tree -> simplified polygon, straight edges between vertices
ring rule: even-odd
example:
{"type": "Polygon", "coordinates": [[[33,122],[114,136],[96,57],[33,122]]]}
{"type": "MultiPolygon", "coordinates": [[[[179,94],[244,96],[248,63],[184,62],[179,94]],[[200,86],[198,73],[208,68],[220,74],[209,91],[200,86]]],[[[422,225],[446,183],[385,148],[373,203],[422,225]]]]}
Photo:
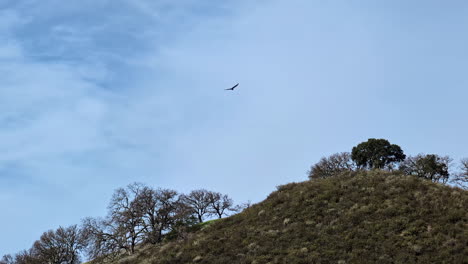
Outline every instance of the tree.
{"type": "Polygon", "coordinates": [[[120,188],[115,191],[109,206],[109,217],[110,223],[114,226],[114,230],[120,235],[123,242],[122,247],[130,254],[135,254],[135,246],[139,243],[143,241],[144,227],[143,219],[144,211],[142,207],[139,203],[138,197],[139,197],[144,189],[144,185],[137,183],[129,184],[126,189],[120,188]]]}
{"type": "Polygon", "coordinates": [[[111,222],[107,220],[96,218],[92,218],[88,217],[83,220],[82,225],[83,232],[86,239],[87,251],[87,255],[94,260],[111,259],[119,254],[120,250],[127,250],[126,242],[124,234],[122,234],[118,227],[111,222]]]}
{"type": "Polygon", "coordinates": [[[379,139],[369,138],[368,141],[360,143],[358,146],[353,147],[351,155],[352,160],[354,161],[359,168],[380,169],[392,166],[395,163],[403,161],[406,157],[399,145],[390,144],[388,140],[383,139],[379,139]]]}
{"type": "Polygon", "coordinates": [[[354,163],[351,159],[351,154],[348,152],[344,152],[338,153],[332,155],[328,157],[322,157],[320,161],[311,167],[308,178],[315,179],[326,178],[334,176],[342,172],[347,171],[353,171],[356,167],[354,163]]]}
{"type": "Polygon", "coordinates": [[[226,214],[226,211],[234,211],[237,209],[233,208],[234,201],[226,195],[224,195],[218,192],[208,192],[208,196],[209,202],[210,203],[211,213],[212,213],[218,216],[218,218],[222,218],[222,216],[226,214]]]}
{"type": "Polygon", "coordinates": [[[28,250],[24,250],[16,254],[14,258],[10,255],[6,255],[0,260],[0,264],[45,264],[43,263],[52,264],[76,264],[80,263],[80,253],[84,248],[86,242],[81,229],[78,228],[76,224],[67,228],[61,227],[55,230],[50,230],[43,233],[39,240],[35,241],[32,247],[28,250]]]}
{"type": "Polygon", "coordinates": [[[183,195],[181,196],[181,200],[187,207],[189,211],[192,215],[196,216],[199,222],[203,222],[203,216],[211,214],[210,209],[209,211],[210,206],[210,202],[209,191],[208,191],[204,189],[200,189],[198,190],[191,191],[188,195],[183,195]]]}
{"type": "Polygon", "coordinates": [[[467,187],[468,189],[468,158],[466,158],[461,160],[460,169],[461,171],[456,174],[453,180],[453,183],[457,184],[458,186],[466,189],[467,187]]]}
{"type": "Polygon", "coordinates": [[[144,209],[139,202],[139,198],[145,188],[142,184],[134,183],[124,188],[120,188],[115,190],[108,208],[108,215],[105,220],[99,219],[88,218],[83,221],[83,228],[86,234],[88,243],[88,255],[94,258],[113,257],[123,249],[129,255],[134,254],[136,245],[144,241],[144,236],[145,228],[143,219],[144,209]]]}
{"type": "Polygon", "coordinates": [[[154,244],[158,243],[162,241],[163,233],[169,231],[175,223],[181,216],[179,196],[176,191],[168,189],[153,189],[145,186],[138,198],[138,203],[141,207],[143,211],[143,216],[145,237],[145,241],[154,244]]]}
{"type": "Polygon", "coordinates": [[[236,211],[239,212],[244,211],[242,210],[249,209],[251,206],[252,208],[252,204],[251,200],[247,200],[247,202],[243,203],[240,205],[236,206],[236,211]]]}
{"type": "Polygon", "coordinates": [[[436,182],[440,182],[445,183],[448,181],[450,175],[449,170],[449,166],[451,159],[447,156],[439,156],[435,154],[419,154],[413,157],[411,156],[405,159],[400,165],[400,170],[409,175],[413,175],[436,182]]]}
{"type": "Polygon", "coordinates": [[[11,255],[7,254],[8,255],[4,255],[0,261],[0,264],[15,264],[13,257],[11,255]]]}
{"type": "Polygon", "coordinates": [[[80,263],[79,252],[85,247],[85,242],[79,229],[76,225],[74,225],[67,228],[59,227],[56,231],[50,230],[41,235],[40,239],[35,242],[32,248],[33,255],[42,263],[65,264],[75,264],[80,263]]]}
{"type": "Polygon", "coordinates": [[[32,249],[28,249],[30,250],[24,250],[15,255],[15,259],[13,263],[16,264],[43,264],[39,258],[34,254],[32,249]]]}

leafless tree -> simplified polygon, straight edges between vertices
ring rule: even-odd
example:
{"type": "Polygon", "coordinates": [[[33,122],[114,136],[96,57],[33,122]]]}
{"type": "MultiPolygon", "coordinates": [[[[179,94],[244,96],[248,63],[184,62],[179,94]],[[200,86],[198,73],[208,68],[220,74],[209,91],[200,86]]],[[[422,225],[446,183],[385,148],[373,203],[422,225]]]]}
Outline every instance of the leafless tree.
{"type": "Polygon", "coordinates": [[[7,254],[8,255],[4,255],[0,261],[0,264],[15,264],[14,259],[11,255],[7,254]]]}
{"type": "Polygon", "coordinates": [[[468,189],[468,158],[465,158],[461,160],[460,166],[460,170],[455,176],[452,180],[452,182],[462,188],[467,189],[468,189]]]}
{"type": "Polygon", "coordinates": [[[14,264],[43,264],[39,258],[34,254],[32,249],[28,249],[30,250],[24,250],[15,255],[14,264]]]}
{"type": "Polygon", "coordinates": [[[98,261],[104,259],[111,259],[119,254],[121,250],[126,250],[126,245],[125,234],[122,234],[117,226],[107,220],[95,218],[85,218],[82,223],[82,228],[87,241],[87,254],[89,257],[98,261]]]}
{"type": "Polygon", "coordinates": [[[233,200],[226,195],[224,195],[218,192],[210,192],[212,191],[208,192],[208,197],[210,205],[211,213],[212,213],[218,216],[218,218],[222,218],[222,216],[226,214],[226,211],[235,211],[233,204],[234,204],[233,200]]]}
{"type": "Polygon", "coordinates": [[[75,263],[79,263],[80,259],[79,254],[84,248],[86,242],[81,229],[77,225],[73,225],[66,228],[60,227],[56,230],[56,234],[57,240],[60,244],[64,245],[65,252],[65,256],[66,263],[74,264],[75,263]]]}
{"type": "Polygon", "coordinates": [[[74,225],[67,228],[59,227],[56,231],[50,230],[43,233],[39,240],[36,241],[33,246],[32,251],[35,257],[39,259],[43,263],[66,264],[76,264],[80,262],[79,253],[84,247],[84,240],[78,226],[74,225]]]}
{"type": "Polygon", "coordinates": [[[241,204],[239,204],[233,207],[232,210],[234,212],[239,213],[245,210],[246,209],[250,208],[252,205],[252,203],[249,199],[248,201],[241,204]]]}
{"type": "Polygon", "coordinates": [[[199,189],[197,190],[192,191],[187,195],[183,195],[181,196],[181,200],[187,207],[191,214],[193,214],[197,218],[200,223],[203,222],[203,218],[205,215],[209,215],[211,214],[210,207],[210,202],[209,191],[208,191],[204,189],[199,189]]]}
{"type": "Polygon", "coordinates": [[[252,206],[252,202],[253,201],[249,200],[248,201],[244,203],[239,206],[241,209],[240,211],[242,211],[242,210],[250,208],[252,206]]]}
{"type": "Polygon", "coordinates": [[[309,172],[309,179],[315,179],[326,178],[335,176],[340,173],[346,171],[352,171],[356,169],[356,164],[352,161],[350,152],[344,152],[338,153],[332,155],[328,157],[322,157],[320,161],[311,167],[311,169],[309,172]]]}
{"type": "Polygon", "coordinates": [[[466,158],[461,161],[461,167],[462,171],[461,176],[462,174],[464,178],[464,182],[468,182],[468,158],[466,158]]]}
{"type": "Polygon", "coordinates": [[[109,222],[115,227],[114,230],[121,235],[124,241],[124,248],[129,254],[133,254],[135,251],[135,246],[139,243],[143,241],[144,227],[143,216],[144,212],[142,207],[140,205],[138,199],[144,189],[143,185],[136,183],[128,185],[126,189],[120,188],[115,191],[109,206],[109,222]]]}
{"type": "Polygon", "coordinates": [[[144,188],[143,184],[133,183],[124,188],[120,188],[115,190],[108,208],[108,216],[104,219],[98,219],[88,218],[83,221],[83,228],[86,234],[88,242],[88,255],[93,258],[111,257],[123,251],[130,255],[135,253],[135,246],[144,241],[144,233],[145,229],[143,218],[144,211],[138,200],[144,188]]]}
{"type": "Polygon", "coordinates": [[[138,205],[142,208],[143,214],[142,216],[143,220],[145,236],[145,240],[150,243],[155,244],[162,241],[163,233],[169,231],[178,218],[180,210],[179,209],[179,196],[176,191],[168,189],[153,189],[145,186],[140,193],[138,200],[138,205]]]}

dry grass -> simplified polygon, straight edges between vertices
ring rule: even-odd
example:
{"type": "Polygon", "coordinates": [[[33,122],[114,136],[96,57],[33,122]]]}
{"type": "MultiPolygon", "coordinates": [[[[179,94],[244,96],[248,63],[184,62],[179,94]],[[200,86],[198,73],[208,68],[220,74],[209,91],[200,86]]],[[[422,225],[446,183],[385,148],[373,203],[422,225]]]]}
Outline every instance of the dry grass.
{"type": "Polygon", "coordinates": [[[131,257],[120,260],[119,264],[130,263],[163,264],[186,263],[244,263],[255,264],[278,263],[410,263],[467,263],[468,247],[468,192],[417,178],[376,171],[370,172],[353,173],[332,178],[282,185],[264,201],[234,216],[211,223],[195,232],[186,241],[169,241],[162,245],[148,248],[131,257]]]}

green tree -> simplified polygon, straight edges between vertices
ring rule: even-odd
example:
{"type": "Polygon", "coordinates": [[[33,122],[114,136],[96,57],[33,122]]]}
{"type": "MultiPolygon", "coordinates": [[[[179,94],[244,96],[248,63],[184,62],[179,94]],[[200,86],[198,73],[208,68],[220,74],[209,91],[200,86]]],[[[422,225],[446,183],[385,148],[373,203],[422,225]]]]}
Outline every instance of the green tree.
{"type": "Polygon", "coordinates": [[[368,141],[360,143],[358,146],[353,147],[351,155],[352,160],[354,161],[359,168],[382,169],[386,167],[389,167],[395,163],[403,161],[406,157],[399,145],[391,144],[387,139],[379,139],[369,138],[368,141]]]}
{"type": "Polygon", "coordinates": [[[449,166],[451,159],[447,156],[441,156],[434,154],[419,154],[413,157],[411,156],[405,159],[400,165],[400,170],[409,175],[413,175],[436,182],[441,182],[446,183],[448,180],[450,175],[449,170],[449,166]]]}

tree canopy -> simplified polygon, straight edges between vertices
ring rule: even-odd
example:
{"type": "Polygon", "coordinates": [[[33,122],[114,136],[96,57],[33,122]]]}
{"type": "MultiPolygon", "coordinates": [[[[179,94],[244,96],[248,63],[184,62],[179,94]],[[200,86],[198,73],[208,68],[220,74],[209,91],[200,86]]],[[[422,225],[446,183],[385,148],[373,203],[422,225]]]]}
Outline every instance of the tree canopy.
{"type": "Polygon", "coordinates": [[[371,138],[367,141],[359,144],[352,149],[351,157],[358,167],[363,168],[378,169],[382,169],[390,166],[396,163],[404,160],[406,156],[400,146],[394,144],[390,144],[389,140],[383,139],[379,139],[371,138]]]}
{"type": "Polygon", "coordinates": [[[413,157],[411,156],[405,159],[400,166],[400,170],[409,175],[414,175],[418,177],[424,178],[436,182],[447,182],[450,176],[449,169],[450,158],[447,156],[443,157],[435,154],[420,154],[413,157]]]}

